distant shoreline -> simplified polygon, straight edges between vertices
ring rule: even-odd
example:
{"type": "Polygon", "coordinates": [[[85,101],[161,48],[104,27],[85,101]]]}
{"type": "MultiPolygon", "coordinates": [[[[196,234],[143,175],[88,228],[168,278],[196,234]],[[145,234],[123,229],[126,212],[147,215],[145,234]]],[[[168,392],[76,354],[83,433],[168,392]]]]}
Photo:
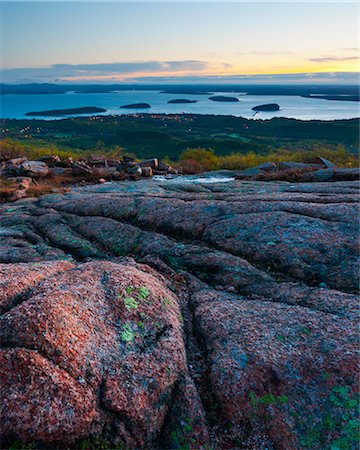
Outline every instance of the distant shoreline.
{"type": "Polygon", "coordinates": [[[328,100],[353,101],[360,101],[359,91],[357,85],[281,85],[272,85],[268,84],[258,85],[248,85],[240,84],[222,85],[216,84],[210,85],[166,85],[162,84],[142,85],[133,84],[129,85],[120,84],[106,85],[84,84],[85,85],[71,84],[34,84],[0,84],[0,95],[29,95],[52,94],[64,94],[69,92],[84,93],[113,93],[117,91],[157,91],[164,94],[191,95],[212,95],[218,92],[226,92],[235,95],[275,95],[280,96],[285,95],[306,97],[313,98],[323,98],[328,100]],[[347,95],[348,99],[344,98],[347,95]]]}

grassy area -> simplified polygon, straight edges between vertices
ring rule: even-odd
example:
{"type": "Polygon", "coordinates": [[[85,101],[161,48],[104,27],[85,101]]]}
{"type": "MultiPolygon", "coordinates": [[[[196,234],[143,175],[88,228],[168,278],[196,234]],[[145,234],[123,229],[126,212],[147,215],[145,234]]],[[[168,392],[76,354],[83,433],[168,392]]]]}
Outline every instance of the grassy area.
{"type": "Polygon", "coordinates": [[[359,167],[359,160],[357,156],[348,152],[342,145],[335,148],[320,147],[309,151],[301,150],[292,150],[280,149],[276,152],[272,152],[265,154],[258,154],[251,152],[244,154],[235,153],[230,155],[218,156],[211,150],[203,149],[188,149],[181,154],[178,162],[174,162],[175,165],[181,165],[189,170],[193,169],[194,172],[199,171],[226,169],[233,170],[241,170],[253,167],[268,161],[276,163],[289,161],[309,163],[314,161],[316,157],[321,156],[329,160],[339,167],[359,167]]]}

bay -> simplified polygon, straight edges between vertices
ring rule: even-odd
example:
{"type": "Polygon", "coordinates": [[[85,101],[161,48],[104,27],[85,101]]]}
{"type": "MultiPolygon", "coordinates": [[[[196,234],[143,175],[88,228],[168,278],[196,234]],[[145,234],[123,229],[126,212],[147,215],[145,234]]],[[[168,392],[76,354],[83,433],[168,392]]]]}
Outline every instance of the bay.
{"type": "MultiPolygon", "coordinates": [[[[329,100],[314,98],[305,98],[298,96],[268,95],[249,95],[227,92],[215,92],[210,95],[237,96],[240,102],[215,102],[208,99],[209,95],[177,94],[160,93],[159,91],[120,91],[109,93],[79,93],[69,92],[65,94],[17,95],[12,94],[0,96],[0,118],[23,119],[33,119],[38,117],[26,116],[27,112],[60,109],[67,109],[94,106],[106,109],[106,112],[98,115],[116,115],[141,113],[158,114],[179,114],[184,113],[197,114],[230,115],[258,119],[269,119],[275,117],[295,118],[301,120],[332,120],[356,118],[360,117],[360,102],[348,101],[329,100]],[[281,111],[269,112],[261,112],[254,115],[253,107],[268,103],[278,103],[281,111]],[[134,103],[147,103],[152,106],[148,109],[122,109],[121,106],[134,103]],[[167,104],[168,101],[177,98],[184,98],[197,101],[196,103],[182,104],[167,104]]],[[[42,116],[38,119],[52,120],[63,118],[42,116]]]]}

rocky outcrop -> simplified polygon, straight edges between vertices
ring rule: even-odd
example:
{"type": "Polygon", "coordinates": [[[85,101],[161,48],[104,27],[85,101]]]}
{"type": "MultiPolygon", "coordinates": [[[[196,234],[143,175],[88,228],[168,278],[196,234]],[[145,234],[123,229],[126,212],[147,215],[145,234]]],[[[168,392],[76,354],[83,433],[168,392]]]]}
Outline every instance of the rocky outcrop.
{"type": "Polygon", "coordinates": [[[6,444],[16,440],[82,449],[93,438],[104,440],[109,448],[235,448],[260,449],[355,448],[357,444],[357,339],[359,273],[358,238],[359,233],[358,212],[359,187],[357,182],[302,183],[241,181],[193,184],[169,181],[159,182],[145,180],[135,183],[116,183],[82,187],[62,196],[52,195],[0,206],[0,251],[3,294],[2,339],[3,433],[6,444]]]}
{"type": "Polygon", "coordinates": [[[38,161],[42,161],[43,162],[49,167],[53,167],[57,166],[60,162],[61,161],[59,156],[57,155],[46,155],[48,156],[44,156],[38,159],[38,161]]]}
{"type": "Polygon", "coordinates": [[[4,166],[0,173],[6,177],[11,177],[26,176],[34,178],[37,178],[45,176],[49,174],[49,168],[44,162],[40,161],[29,161],[25,158],[16,158],[6,161],[4,166]]]}
{"type": "Polygon", "coordinates": [[[167,288],[164,280],[148,267],[128,261],[120,264],[108,262],[92,262],[47,278],[34,288],[28,297],[2,317],[1,338],[4,349],[2,353],[2,432],[6,439],[14,436],[25,441],[63,442],[72,443],[83,436],[102,433],[105,428],[116,429],[117,440],[129,447],[147,446],[160,431],[169,407],[171,397],[178,382],[186,372],[185,353],[181,330],[179,305],[176,296],[167,288]]]}

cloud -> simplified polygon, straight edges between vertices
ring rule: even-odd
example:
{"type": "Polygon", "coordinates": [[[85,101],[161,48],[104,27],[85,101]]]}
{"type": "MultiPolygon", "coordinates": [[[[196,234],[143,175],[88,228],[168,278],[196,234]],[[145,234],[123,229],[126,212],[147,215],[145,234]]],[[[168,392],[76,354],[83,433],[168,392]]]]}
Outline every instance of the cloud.
{"type": "MultiPolygon", "coordinates": [[[[127,78],[132,75],[141,75],[171,74],[176,74],[201,73],[212,68],[211,64],[205,61],[191,60],[185,60],[181,61],[156,61],[134,62],[122,62],[91,64],[55,64],[49,67],[31,68],[23,68],[3,69],[1,72],[2,83],[48,82],[62,81],[91,80],[115,80],[120,81],[127,78]]],[[[221,63],[217,67],[217,69],[224,70],[231,68],[231,64],[221,63]]]]}
{"type": "Polygon", "coordinates": [[[338,56],[340,57],[334,56],[319,56],[321,57],[310,58],[309,61],[312,62],[320,63],[329,62],[350,61],[354,61],[359,59],[358,56],[338,56]]]}
{"type": "Polygon", "coordinates": [[[270,85],[283,84],[346,84],[358,84],[358,73],[354,72],[319,72],[317,73],[304,73],[282,74],[259,74],[255,75],[249,74],[243,74],[220,76],[216,75],[212,76],[206,76],[202,75],[175,77],[173,76],[158,76],[135,78],[128,79],[127,81],[133,83],[158,84],[166,83],[181,84],[234,84],[243,85],[266,84],[270,85]]]}
{"type": "Polygon", "coordinates": [[[254,55],[263,56],[282,55],[288,55],[296,53],[292,51],[267,51],[253,50],[255,51],[241,52],[236,52],[237,55],[254,55]]]}

